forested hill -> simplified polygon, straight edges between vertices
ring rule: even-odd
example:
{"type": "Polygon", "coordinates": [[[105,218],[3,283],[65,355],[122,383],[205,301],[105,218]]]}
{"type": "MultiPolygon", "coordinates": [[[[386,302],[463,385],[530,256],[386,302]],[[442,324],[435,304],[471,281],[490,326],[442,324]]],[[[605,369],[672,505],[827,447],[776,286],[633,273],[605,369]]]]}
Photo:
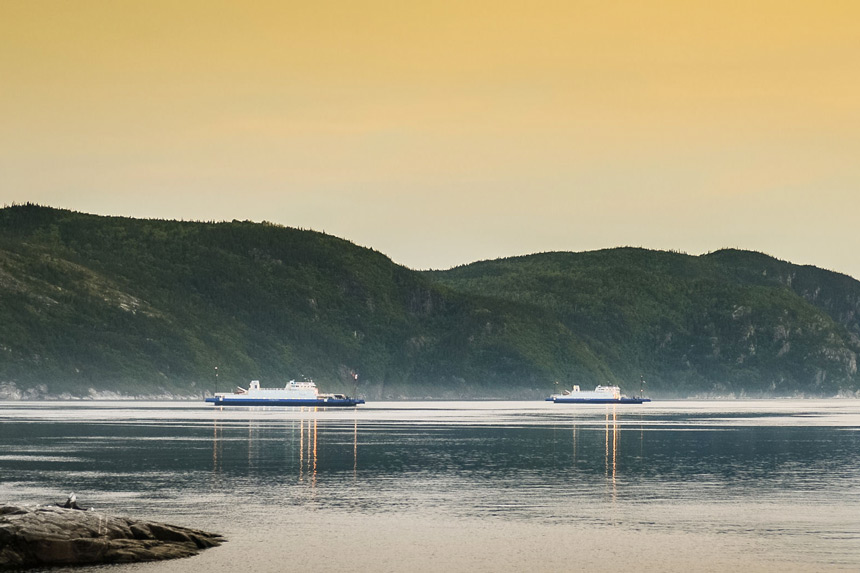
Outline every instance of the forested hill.
{"type": "Polygon", "coordinates": [[[532,306],[548,312],[581,340],[619,380],[633,380],[641,373],[654,382],[651,389],[687,395],[705,393],[720,395],[830,395],[858,390],[857,358],[860,353],[860,282],[850,277],[808,266],[799,266],[750,251],[723,250],[701,256],[630,248],[621,248],[583,253],[549,253],[476,263],[428,275],[436,282],[466,294],[471,293],[532,306]]]}
{"type": "Polygon", "coordinates": [[[0,209],[0,384],[5,383],[6,395],[87,395],[91,389],[135,395],[192,394],[231,389],[255,377],[271,387],[302,376],[315,379],[325,391],[353,391],[352,372],[359,373],[359,392],[367,397],[434,396],[542,395],[561,375],[597,377],[603,366],[547,313],[536,313],[517,304],[457,293],[432,283],[428,277],[393,263],[386,256],[325,234],[249,222],[209,223],[145,220],[95,216],[29,205],[0,209]]]}
{"type": "Polygon", "coordinates": [[[324,390],[354,392],[351,373],[359,373],[358,393],[372,399],[391,397],[542,397],[560,385],[617,382],[630,393],[638,389],[641,374],[651,395],[831,395],[858,391],[857,355],[860,351],[860,284],[852,278],[743,251],[722,251],[699,257],[637,249],[617,249],[585,253],[552,253],[477,263],[448,271],[417,272],[395,264],[384,255],[325,234],[262,223],[239,222],[205,223],[102,217],[30,205],[0,209],[0,398],[104,395],[109,392],[132,396],[195,395],[231,388],[255,377],[270,386],[303,376],[315,379],[324,390]]]}

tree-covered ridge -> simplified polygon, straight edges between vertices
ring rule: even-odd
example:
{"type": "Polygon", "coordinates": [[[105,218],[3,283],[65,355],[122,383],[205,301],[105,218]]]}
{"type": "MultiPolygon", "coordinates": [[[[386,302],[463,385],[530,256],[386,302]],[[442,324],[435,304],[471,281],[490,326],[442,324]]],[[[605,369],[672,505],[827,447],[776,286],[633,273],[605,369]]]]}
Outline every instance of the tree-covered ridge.
{"type": "Polygon", "coordinates": [[[550,309],[570,331],[583,338],[619,377],[628,379],[640,372],[664,385],[669,382],[684,395],[707,388],[720,393],[836,393],[843,388],[857,389],[857,355],[860,351],[860,284],[852,278],[815,268],[793,265],[759,253],[725,250],[698,257],[676,253],[621,248],[583,253],[549,253],[484,262],[432,273],[433,279],[461,292],[479,293],[550,309]]]}
{"type": "Polygon", "coordinates": [[[497,396],[539,398],[560,384],[616,382],[632,392],[643,374],[653,395],[728,394],[829,394],[858,390],[857,355],[860,351],[860,283],[848,277],[743,251],[722,251],[699,257],[640,249],[616,249],[583,253],[550,253],[475,263],[447,271],[417,272],[395,264],[382,254],[322,233],[251,222],[183,222],[96,216],[30,205],[0,209],[0,395],[14,384],[19,394],[86,395],[91,389],[137,395],[172,394],[191,395],[216,390],[215,365],[221,391],[255,377],[272,386],[303,375],[316,379],[325,390],[353,392],[351,372],[360,374],[359,392],[370,398],[497,396]]]}
{"type": "Polygon", "coordinates": [[[371,395],[443,395],[449,393],[491,392],[496,383],[511,389],[521,382],[540,385],[557,374],[555,365],[582,351],[563,329],[548,330],[545,319],[505,302],[465,296],[433,284],[427,277],[397,265],[382,254],[321,233],[239,221],[219,223],[161,221],[95,216],[34,206],[0,209],[0,369],[0,381],[14,381],[20,386],[43,384],[78,394],[92,388],[145,393],[214,390],[214,367],[218,366],[222,390],[253,377],[273,385],[301,375],[315,378],[327,389],[352,390],[350,373],[358,371],[365,391],[371,395]]]}

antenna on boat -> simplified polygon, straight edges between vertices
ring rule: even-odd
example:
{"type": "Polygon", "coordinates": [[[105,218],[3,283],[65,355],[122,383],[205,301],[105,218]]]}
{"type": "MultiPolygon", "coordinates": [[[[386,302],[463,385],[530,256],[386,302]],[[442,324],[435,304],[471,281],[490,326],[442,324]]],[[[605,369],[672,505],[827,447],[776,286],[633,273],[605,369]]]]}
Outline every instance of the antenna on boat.
{"type": "Polygon", "coordinates": [[[641,374],[640,377],[640,397],[644,396],[644,389],[645,381],[643,376],[641,374]]]}
{"type": "Polygon", "coordinates": [[[215,373],[215,393],[219,392],[218,391],[218,367],[216,366],[214,367],[215,373]]]}
{"type": "Polygon", "coordinates": [[[359,377],[358,373],[354,372],[352,372],[354,384],[354,390],[353,397],[357,399],[357,391],[358,377],[359,377]]]}

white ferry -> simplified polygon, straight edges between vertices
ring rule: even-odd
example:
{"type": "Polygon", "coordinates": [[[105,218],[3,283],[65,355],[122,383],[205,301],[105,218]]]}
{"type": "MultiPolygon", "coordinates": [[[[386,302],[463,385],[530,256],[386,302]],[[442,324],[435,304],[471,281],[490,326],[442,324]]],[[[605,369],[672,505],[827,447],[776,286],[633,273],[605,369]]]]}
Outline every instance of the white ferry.
{"type": "Polygon", "coordinates": [[[578,385],[574,385],[571,390],[566,390],[561,394],[553,394],[545,400],[557,403],[606,403],[639,404],[652,401],[648,398],[640,397],[629,397],[622,394],[619,386],[605,386],[599,385],[592,391],[582,391],[578,385]]]}
{"type": "Polygon", "coordinates": [[[289,381],[284,388],[261,388],[259,380],[252,380],[247,390],[240,387],[234,393],[217,393],[212,397],[206,398],[205,401],[220,406],[293,406],[329,407],[348,407],[366,403],[361,399],[351,398],[343,394],[321,394],[313,381],[289,381]]]}

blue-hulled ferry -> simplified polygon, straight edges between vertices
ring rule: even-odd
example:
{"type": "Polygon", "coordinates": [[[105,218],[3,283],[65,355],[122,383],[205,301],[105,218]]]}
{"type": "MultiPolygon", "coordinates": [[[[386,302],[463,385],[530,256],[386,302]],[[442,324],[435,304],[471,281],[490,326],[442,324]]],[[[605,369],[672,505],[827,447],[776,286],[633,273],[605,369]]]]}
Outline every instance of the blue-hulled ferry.
{"type": "Polygon", "coordinates": [[[248,389],[240,388],[234,393],[216,393],[213,397],[209,397],[204,400],[219,406],[297,406],[320,407],[349,407],[366,403],[363,399],[352,398],[343,394],[321,394],[313,381],[298,381],[292,380],[283,388],[261,388],[259,380],[252,380],[248,389]]]}
{"type": "Polygon", "coordinates": [[[639,404],[652,401],[648,398],[642,397],[632,397],[626,396],[621,393],[620,387],[616,386],[603,386],[599,385],[595,387],[594,391],[582,391],[578,385],[574,385],[571,390],[566,390],[561,394],[553,394],[545,400],[557,403],[580,403],[603,404],[617,403],[618,404],[639,404]]]}

